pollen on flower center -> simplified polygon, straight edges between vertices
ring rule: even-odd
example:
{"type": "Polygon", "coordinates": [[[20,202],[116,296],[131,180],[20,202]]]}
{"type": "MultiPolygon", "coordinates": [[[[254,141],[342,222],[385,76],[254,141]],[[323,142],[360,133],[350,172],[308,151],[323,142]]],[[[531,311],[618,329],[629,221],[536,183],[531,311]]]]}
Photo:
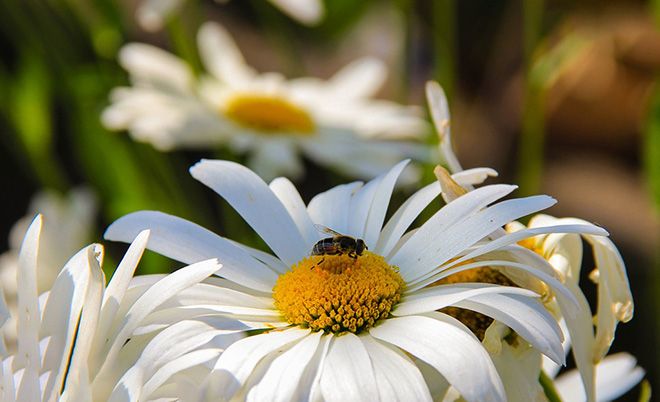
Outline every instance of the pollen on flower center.
{"type": "Polygon", "coordinates": [[[305,258],[292,267],[290,271],[280,276],[273,290],[273,296],[276,306],[288,322],[317,331],[321,330],[336,333],[347,332],[358,333],[373,326],[378,320],[387,318],[394,305],[399,302],[405,284],[396,267],[390,266],[381,256],[365,251],[362,255],[354,259],[346,255],[316,255],[305,258]]]}
{"type": "Polygon", "coordinates": [[[231,119],[241,125],[252,128],[265,133],[274,132],[285,132],[301,134],[311,134],[315,128],[314,122],[308,112],[294,104],[280,97],[266,95],[244,94],[240,94],[232,97],[227,103],[224,112],[231,119]]]}

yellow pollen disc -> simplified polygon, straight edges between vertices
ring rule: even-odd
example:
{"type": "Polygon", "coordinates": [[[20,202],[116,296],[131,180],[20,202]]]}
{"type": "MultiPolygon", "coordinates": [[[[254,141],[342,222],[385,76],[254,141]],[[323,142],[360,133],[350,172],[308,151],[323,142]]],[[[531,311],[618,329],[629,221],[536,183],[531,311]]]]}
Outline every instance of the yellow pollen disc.
{"type": "Polygon", "coordinates": [[[367,251],[355,259],[346,255],[332,255],[310,256],[295,264],[290,271],[280,276],[273,290],[275,305],[288,322],[317,331],[321,330],[336,333],[347,332],[358,333],[371,327],[379,320],[388,317],[393,306],[399,302],[404,286],[404,282],[396,267],[391,266],[380,256],[367,251]]]}
{"type": "Polygon", "coordinates": [[[315,128],[314,122],[308,112],[280,97],[264,95],[239,94],[231,98],[226,104],[225,113],[228,117],[241,125],[255,129],[265,133],[272,132],[284,132],[302,134],[311,134],[315,128]]]}

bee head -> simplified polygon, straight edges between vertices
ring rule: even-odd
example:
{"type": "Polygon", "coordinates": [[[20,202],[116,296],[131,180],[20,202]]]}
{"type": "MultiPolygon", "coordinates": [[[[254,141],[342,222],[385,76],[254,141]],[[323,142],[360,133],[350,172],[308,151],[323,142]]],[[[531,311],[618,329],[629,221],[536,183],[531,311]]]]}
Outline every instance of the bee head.
{"type": "Polygon", "coordinates": [[[361,239],[357,239],[356,242],[356,252],[359,256],[364,250],[368,250],[368,248],[364,241],[361,239]]]}

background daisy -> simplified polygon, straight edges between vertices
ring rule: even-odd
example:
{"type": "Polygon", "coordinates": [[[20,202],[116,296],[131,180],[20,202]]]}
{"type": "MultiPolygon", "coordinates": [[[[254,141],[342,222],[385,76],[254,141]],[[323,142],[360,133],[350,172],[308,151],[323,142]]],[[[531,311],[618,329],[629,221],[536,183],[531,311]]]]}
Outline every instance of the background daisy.
{"type": "Polygon", "coordinates": [[[133,86],[114,89],[111,95],[112,104],[103,112],[102,119],[107,127],[116,130],[126,129],[136,140],[148,142],[162,150],[181,148],[210,148],[225,144],[238,153],[249,153],[248,165],[268,180],[283,173],[291,177],[300,177],[303,171],[300,153],[321,165],[332,167],[350,176],[370,179],[405,156],[424,161],[432,157],[429,148],[410,139],[422,139],[428,130],[417,109],[372,98],[385,80],[385,65],[372,57],[358,60],[343,68],[327,81],[309,77],[288,80],[278,73],[258,73],[246,63],[240,51],[227,31],[217,23],[206,23],[198,31],[198,46],[202,60],[209,75],[197,80],[184,62],[171,54],[146,44],[129,44],[122,48],[119,58],[122,65],[130,74],[133,86]]]}
{"type": "MultiPolygon", "coordinates": [[[[0,310],[0,325],[6,323],[10,315],[14,314],[17,322],[17,349],[11,352],[3,351],[0,378],[2,400],[29,401],[41,400],[78,401],[107,400],[136,400],[130,395],[124,394],[117,381],[128,370],[144,372],[141,380],[150,392],[141,393],[147,399],[152,394],[167,394],[167,386],[170,376],[164,376],[160,365],[141,366],[139,357],[154,349],[145,347],[152,338],[157,342],[159,331],[180,320],[174,319],[155,328],[143,326],[143,320],[160,309],[175,294],[201,281],[220,268],[216,261],[206,261],[183,269],[169,276],[146,276],[132,282],[133,274],[149,237],[148,232],[139,233],[107,286],[102,270],[103,248],[96,244],[83,248],[66,263],[49,289],[42,293],[37,290],[37,277],[41,270],[39,257],[43,219],[39,214],[29,227],[19,253],[17,279],[17,309],[11,313],[2,303],[0,310]]],[[[171,364],[176,357],[176,351],[171,351],[164,362],[171,364]]],[[[190,367],[190,363],[185,367],[179,366],[179,372],[190,367]]],[[[216,349],[221,345],[221,338],[215,345],[216,349]]],[[[231,331],[224,331],[231,337],[231,331]]]]}

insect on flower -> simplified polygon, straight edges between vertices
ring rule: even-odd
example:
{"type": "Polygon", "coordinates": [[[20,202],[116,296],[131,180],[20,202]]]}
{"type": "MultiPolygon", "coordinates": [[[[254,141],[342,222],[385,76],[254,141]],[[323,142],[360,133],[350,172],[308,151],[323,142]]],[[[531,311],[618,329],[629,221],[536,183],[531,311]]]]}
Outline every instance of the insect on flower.
{"type": "Polygon", "coordinates": [[[310,255],[341,255],[346,254],[351,258],[356,259],[368,248],[363,240],[361,239],[341,234],[331,229],[321,225],[315,225],[319,231],[332,235],[332,237],[325,238],[318,241],[314,246],[310,255]]]}

